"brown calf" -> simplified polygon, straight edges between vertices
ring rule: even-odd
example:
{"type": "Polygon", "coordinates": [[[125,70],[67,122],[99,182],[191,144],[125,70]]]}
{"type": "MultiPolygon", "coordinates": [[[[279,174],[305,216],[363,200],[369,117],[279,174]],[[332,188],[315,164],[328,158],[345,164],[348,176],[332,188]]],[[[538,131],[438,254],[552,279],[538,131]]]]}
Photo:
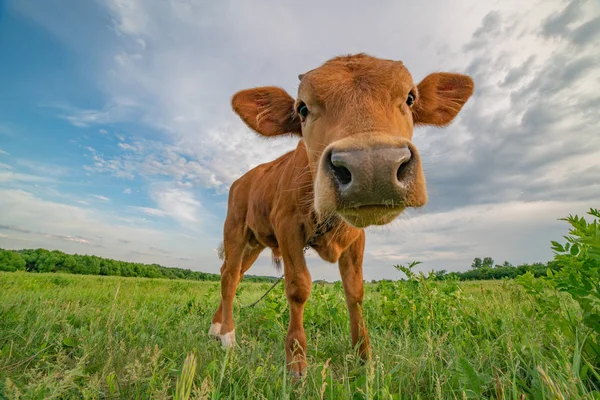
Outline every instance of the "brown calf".
{"type": "Polygon", "coordinates": [[[224,260],[221,270],[221,302],[213,317],[209,334],[220,337],[222,344],[227,347],[235,343],[233,300],[238,285],[243,275],[266,247],[271,248],[275,259],[283,258],[285,290],[290,309],[290,319],[286,344],[286,359],[292,372],[301,375],[306,367],[306,338],[303,326],[303,310],[311,290],[311,277],[307,268],[303,250],[306,246],[312,247],[326,262],[338,262],[349,312],[352,345],[359,345],[360,356],[367,358],[370,353],[368,334],[362,318],[363,284],[362,263],[365,244],[365,227],[390,223],[407,207],[422,207],[427,201],[426,185],[418,151],[411,141],[415,125],[445,126],[451,122],[472,94],[474,85],[470,76],[449,73],[433,73],[416,86],[402,62],[375,58],[362,54],[334,58],[300,77],[297,101],[278,87],[262,87],[237,92],[232,99],[233,109],[250,128],[263,136],[296,135],[299,139],[296,149],[271,162],[257,166],[232,184],[229,195],[227,215],[224,226],[224,260]]]}

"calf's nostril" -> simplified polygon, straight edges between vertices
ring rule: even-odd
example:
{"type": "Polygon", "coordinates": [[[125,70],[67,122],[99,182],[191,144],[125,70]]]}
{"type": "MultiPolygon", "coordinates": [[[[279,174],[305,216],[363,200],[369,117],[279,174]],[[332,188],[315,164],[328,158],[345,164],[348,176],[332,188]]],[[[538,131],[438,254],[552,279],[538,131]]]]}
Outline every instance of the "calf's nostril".
{"type": "Polygon", "coordinates": [[[407,175],[409,172],[409,162],[411,159],[412,154],[408,148],[403,148],[402,153],[397,162],[399,165],[396,174],[397,180],[401,182],[406,179],[407,175]]]}
{"type": "Polygon", "coordinates": [[[332,163],[332,170],[336,178],[341,184],[346,185],[350,183],[352,179],[352,177],[351,173],[349,169],[341,165],[336,165],[332,163]]]}
{"type": "Polygon", "coordinates": [[[398,167],[396,175],[398,181],[402,182],[406,176],[407,167],[407,163],[403,163],[398,167]]]}
{"type": "Polygon", "coordinates": [[[340,183],[345,185],[350,183],[351,182],[352,178],[350,171],[346,168],[342,166],[338,166],[340,167],[334,165],[333,167],[333,171],[336,178],[340,183]]]}
{"type": "Polygon", "coordinates": [[[348,168],[346,163],[341,156],[330,152],[330,157],[329,162],[331,169],[335,177],[340,184],[345,185],[349,184],[352,180],[352,174],[348,168]]]}

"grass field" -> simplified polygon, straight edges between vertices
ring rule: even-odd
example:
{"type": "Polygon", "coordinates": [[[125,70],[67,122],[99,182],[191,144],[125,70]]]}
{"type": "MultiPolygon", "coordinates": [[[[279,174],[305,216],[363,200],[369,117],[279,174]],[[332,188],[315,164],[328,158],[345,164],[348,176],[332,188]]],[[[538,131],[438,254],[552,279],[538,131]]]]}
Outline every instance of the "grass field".
{"type": "MultiPolygon", "coordinates": [[[[0,398],[184,398],[187,386],[191,391],[191,398],[329,398],[333,399],[460,398],[586,398],[586,389],[573,370],[580,361],[577,341],[569,341],[556,330],[552,314],[543,317],[535,311],[539,305],[512,280],[462,283],[429,281],[368,284],[366,288],[365,313],[373,347],[373,361],[362,366],[350,348],[349,325],[341,284],[315,285],[305,311],[305,325],[308,338],[309,376],[296,384],[286,373],[284,347],[288,316],[287,305],[281,284],[254,308],[240,308],[261,296],[271,284],[241,284],[234,309],[238,347],[226,353],[207,333],[220,293],[216,283],[185,281],[15,272],[0,274],[0,398]]],[[[577,312],[572,303],[564,300],[558,313],[577,312]]]]}

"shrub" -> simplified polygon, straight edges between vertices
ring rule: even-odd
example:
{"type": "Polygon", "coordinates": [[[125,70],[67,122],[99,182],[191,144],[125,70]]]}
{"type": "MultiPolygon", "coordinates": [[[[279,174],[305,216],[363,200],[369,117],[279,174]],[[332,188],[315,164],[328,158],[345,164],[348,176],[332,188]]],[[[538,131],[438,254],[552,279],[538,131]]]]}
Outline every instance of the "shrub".
{"type": "MultiPolygon", "coordinates": [[[[555,254],[552,267],[547,269],[547,276],[535,280],[532,272],[528,272],[516,280],[543,305],[538,311],[547,314],[551,318],[563,318],[558,323],[564,334],[573,339],[576,344],[580,339],[578,333],[583,327],[583,337],[581,347],[582,362],[574,363],[574,367],[579,368],[578,372],[582,379],[588,378],[588,382],[593,382],[598,385],[599,380],[594,367],[600,365],[600,226],[595,218],[590,223],[583,217],[569,215],[569,217],[559,219],[568,222],[571,226],[568,236],[564,236],[566,243],[562,244],[552,240],[552,249],[555,254]],[[557,308],[564,306],[561,300],[561,292],[575,300],[579,307],[579,313],[556,313],[557,308]]],[[[587,214],[596,218],[600,218],[600,212],[596,209],[591,209],[587,214]]]]}

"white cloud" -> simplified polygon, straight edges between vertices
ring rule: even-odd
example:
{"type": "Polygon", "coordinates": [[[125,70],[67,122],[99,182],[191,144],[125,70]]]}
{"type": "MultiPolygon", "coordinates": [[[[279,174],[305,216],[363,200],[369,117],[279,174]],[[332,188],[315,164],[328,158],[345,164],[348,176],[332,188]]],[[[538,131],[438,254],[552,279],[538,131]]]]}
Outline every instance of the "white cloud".
{"type": "Polygon", "coordinates": [[[85,128],[96,125],[103,125],[127,121],[135,118],[138,112],[139,104],[131,99],[123,96],[113,96],[103,109],[99,110],[95,109],[80,109],[75,107],[62,104],[50,103],[43,106],[60,110],[58,117],[68,121],[73,125],[77,127],[85,128]]]}
{"type": "Polygon", "coordinates": [[[23,170],[26,170],[37,176],[44,177],[50,176],[51,177],[61,178],[69,175],[69,169],[66,167],[60,165],[43,162],[37,160],[33,160],[24,158],[18,158],[14,160],[15,167],[16,166],[23,170]]]}
{"type": "Polygon", "coordinates": [[[9,153],[1,149],[0,150],[0,154],[5,155],[9,155],[9,153]]]}
{"type": "Polygon", "coordinates": [[[42,182],[49,182],[53,179],[34,175],[18,173],[10,171],[0,171],[0,183],[19,182],[29,183],[42,182]]]}
{"type": "Polygon", "coordinates": [[[474,257],[493,257],[498,264],[507,259],[514,264],[551,260],[550,240],[559,240],[569,231],[566,223],[557,219],[573,214],[584,215],[591,205],[587,202],[566,202],[556,201],[514,202],[469,206],[444,212],[423,214],[401,219],[389,227],[369,229],[367,233],[367,246],[365,262],[376,269],[369,273],[370,279],[381,274],[386,274],[385,269],[397,263],[405,264],[411,261],[421,261],[425,263],[421,268],[425,270],[435,269],[462,270],[468,267],[474,257]]]}
{"type": "Polygon", "coordinates": [[[125,188],[123,191],[124,194],[130,194],[132,193],[132,189],[130,188],[125,188]]]}
{"type": "Polygon", "coordinates": [[[110,201],[110,198],[109,198],[105,196],[94,194],[90,195],[94,197],[97,199],[104,201],[110,201]]]}
{"type": "Polygon", "coordinates": [[[141,212],[151,216],[164,217],[162,216],[168,215],[168,213],[162,210],[156,209],[157,208],[143,207],[133,207],[133,209],[141,212]]]}
{"type": "Polygon", "coordinates": [[[73,237],[69,235],[63,235],[43,234],[46,238],[62,240],[78,243],[83,244],[90,244],[90,241],[87,239],[75,237],[73,237]]]}
{"type": "Polygon", "coordinates": [[[0,163],[0,168],[5,169],[11,170],[12,168],[12,167],[6,164],[2,163],[0,163]]]}
{"type": "Polygon", "coordinates": [[[104,129],[100,129],[99,132],[100,134],[104,135],[108,134],[108,131],[104,129]]]}
{"type": "Polygon", "coordinates": [[[71,253],[90,254],[130,261],[152,263],[196,269],[198,265],[202,265],[205,271],[218,272],[218,261],[210,250],[217,245],[202,235],[191,236],[163,227],[155,227],[149,222],[126,223],[117,215],[104,211],[96,211],[92,209],[44,200],[28,192],[20,190],[0,189],[0,210],[2,210],[2,220],[0,227],[3,237],[2,247],[16,249],[41,247],[51,249],[58,249],[71,253]]]}
{"type": "Polygon", "coordinates": [[[118,147],[123,150],[134,152],[141,152],[145,149],[143,149],[143,144],[140,142],[136,142],[131,144],[122,142],[118,143],[118,147]]]}
{"type": "Polygon", "coordinates": [[[129,144],[125,143],[119,143],[118,146],[119,147],[124,150],[135,150],[135,147],[129,144]]]}
{"type": "MultiPolygon", "coordinates": [[[[182,185],[193,184],[197,186],[217,189],[222,191],[228,187],[223,180],[219,180],[214,172],[210,171],[212,165],[221,165],[217,172],[222,171],[235,170],[241,173],[240,168],[234,167],[241,158],[235,156],[235,152],[230,153],[226,159],[214,159],[221,154],[213,155],[208,149],[199,155],[191,153],[189,149],[185,149],[175,145],[166,145],[160,142],[141,139],[130,144],[124,143],[117,144],[124,151],[110,158],[90,148],[87,149],[92,153],[93,164],[83,166],[87,171],[102,173],[107,172],[117,177],[132,179],[137,176],[154,179],[167,177],[182,185]]],[[[230,143],[240,143],[237,139],[231,138],[230,143]]],[[[228,180],[233,176],[221,174],[228,180]]],[[[237,148],[242,148],[243,144],[238,144],[237,148]]],[[[245,159],[252,155],[245,155],[245,159]]]]}
{"type": "Polygon", "coordinates": [[[151,195],[158,206],[163,213],[170,216],[184,226],[192,227],[199,222],[199,212],[201,205],[199,201],[197,201],[192,193],[183,189],[161,184],[153,187],[151,195]]]}

